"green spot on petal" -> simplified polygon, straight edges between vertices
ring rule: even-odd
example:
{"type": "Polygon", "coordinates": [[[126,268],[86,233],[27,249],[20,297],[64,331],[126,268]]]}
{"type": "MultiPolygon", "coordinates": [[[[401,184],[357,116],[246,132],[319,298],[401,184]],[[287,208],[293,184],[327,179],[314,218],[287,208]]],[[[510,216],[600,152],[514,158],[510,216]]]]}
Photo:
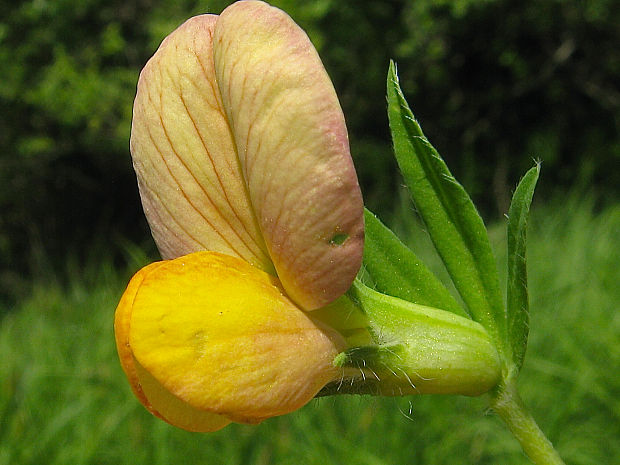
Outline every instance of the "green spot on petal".
{"type": "Polygon", "coordinates": [[[330,240],[330,244],[335,245],[341,245],[348,239],[349,235],[347,234],[342,233],[338,233],[333,236],[330,240]]]}

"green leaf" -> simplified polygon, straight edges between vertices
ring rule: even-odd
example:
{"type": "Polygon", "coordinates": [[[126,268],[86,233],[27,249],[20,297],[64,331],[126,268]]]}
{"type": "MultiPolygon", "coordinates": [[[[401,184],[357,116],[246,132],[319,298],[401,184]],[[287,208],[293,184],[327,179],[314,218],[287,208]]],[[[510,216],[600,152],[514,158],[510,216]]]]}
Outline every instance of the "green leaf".
{"type": "Polygon", "coordinates": [[[448,272],[474,320],[483,325],[496,343],[501,354],[507,352],[506,315],[500,290],[496,264],[483,221],[465,190],[451,174],[442,158],[427,140],[412,113],[399,86],[395,63],[391,62],[387,79],[388,113],[396,158],[415,205],[448,272]]]}
{"type": "Polygon", "coordinates": [[[370,275],[377,290],[381,292],[413,303],[443,309],[467,317],[467,313],[439,280],[413,252],[388,228],[371,212],[365,209],[365,232],[364,265],[366,270],[370,275]]]}
{"type": "Polygon", "coordinates": [[[539,175],[540,165],[538,164],[527,172],[518,185],[514,193],[508,215],[507,238],[508,269],[507,290],[507,304],[508,336],[513,356],[513,360],[518,370],[521,368],[526,350],[529,328],[529,307],[527,285],[526,254],[526,233],[530,207],[534,191],[539,175]]]}

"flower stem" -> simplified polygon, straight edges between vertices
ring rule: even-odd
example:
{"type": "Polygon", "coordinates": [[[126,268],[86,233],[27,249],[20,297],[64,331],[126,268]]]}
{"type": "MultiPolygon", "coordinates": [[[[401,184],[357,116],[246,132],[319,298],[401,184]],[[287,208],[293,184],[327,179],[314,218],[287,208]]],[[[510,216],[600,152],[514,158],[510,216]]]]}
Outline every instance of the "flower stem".
{"type": "Polygon", "coordinates": [[[492,398],[491,405],[493,409],[505,422],[513,434],[518,440],[527,456],[537,465],[564,465],[563,461],[551,443],[546,437],[525,407],[517,391],[516,386],[514,381],[508,381],[506,384],[502,383],[495,392],[492,398]]]}

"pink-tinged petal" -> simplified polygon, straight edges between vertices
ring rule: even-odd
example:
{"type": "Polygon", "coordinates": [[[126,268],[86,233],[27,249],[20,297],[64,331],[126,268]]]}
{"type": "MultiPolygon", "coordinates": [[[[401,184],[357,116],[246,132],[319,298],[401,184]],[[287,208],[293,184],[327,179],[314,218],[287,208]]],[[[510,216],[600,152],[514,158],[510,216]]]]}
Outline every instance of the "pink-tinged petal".
{"type": "Polygon", "coordinates": [[[223,11],[216,24],[213,41],[216,74],[222,101],[231,128],[253,207],[270,254],[280,279],[291,298],[305,309],[315,309],[332,301],[348,289],[360,267],[363,247],[363,208],[361,195],[350,155],[345,120],[334,89],[317,53],[305,33],[282,11],[259,1],[242,1],[232,5],[223,11]]]}
{"type": "Polygon", "coordinates": [[[249,198],[226,117],[223,110],[215,78],[212,48],[212,35],[217,16],[204,15],[191,18],[165,39],[141,73],[134,105],[131,140],[131,150],[144,209],[155,240],[164,258],[172,258],[200,250],[213,250],[239,257],[266,271],[273,272],[273,267],[249,198]]]}

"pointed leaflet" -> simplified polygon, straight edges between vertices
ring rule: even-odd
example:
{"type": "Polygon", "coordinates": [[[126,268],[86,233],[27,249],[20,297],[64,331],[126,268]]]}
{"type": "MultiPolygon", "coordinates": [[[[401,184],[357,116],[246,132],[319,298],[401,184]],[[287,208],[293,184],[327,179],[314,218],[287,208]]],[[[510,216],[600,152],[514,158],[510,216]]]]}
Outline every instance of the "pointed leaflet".
{"type": "Polygon", "coordinates": [[[508,272],[507,288],[508,336],[512,351],[513,359],[517,369],[521,368],[526,350],[529,328],[529,307],[527,287],[526,252],[526,240],[527,224],[531,202],[541,167],[538,163],[525,174],[514,193],[508,215],[507,240],[508,272]]]}
{"type": "Polygon", "coordinates": [[[371,276],[376,287],[380,292],[421,305],[443,309],[464,316],[468,316],[448,290],[413,252],[369,210],[365,210],[365,229],[364,266],[371,276]]]}
{"type": "Polygon", "coordinates": [[[305,309],[313,309],[329,303],[348,289],[361,265],[363,242],[363,205],[357,179],[349,152],[348,139],[344,118],[334,89],[316,51],[306,35],[285,13],[262,2],[249,1],[235,3],[223,11],[217,22],[213,39],[217,81],[255,213],[277,273],[288,294],[305,309]]]}
{"type": "Polygon", "coordinates": [[[442,159],[425,137],[410,109],[399,86],[395,64],[391,62],[387,82],[389,120],[396,158],[415,205],[427,228],[430,236],[456,287],[470,311],[471,316],[486,328],[501,350],[505,349],[506,319],[498,279],[496,265],[484,224],[465,190],[453,177],[442,159]]]}

